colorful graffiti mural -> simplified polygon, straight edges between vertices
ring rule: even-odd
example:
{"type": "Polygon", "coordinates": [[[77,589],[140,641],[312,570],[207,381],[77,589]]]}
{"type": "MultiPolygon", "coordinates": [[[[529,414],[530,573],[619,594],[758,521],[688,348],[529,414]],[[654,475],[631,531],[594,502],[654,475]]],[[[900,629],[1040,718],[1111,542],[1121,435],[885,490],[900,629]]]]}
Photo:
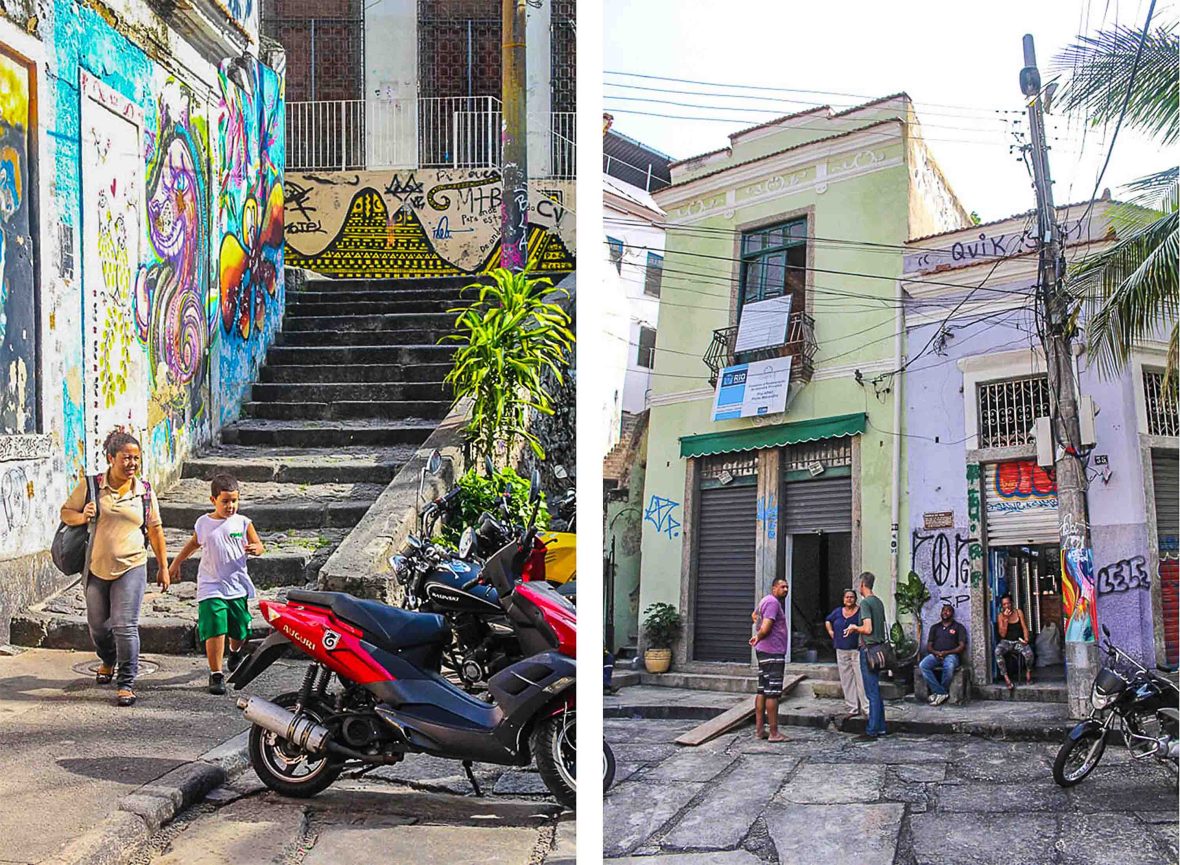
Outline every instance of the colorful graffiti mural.
{"type": "Polygon", "coordinates": [[[136,309],[132,283],[133,270],[140,257],[142,190],[139,173],[143,120],[141,109],[95,78],[82,71],[80,81],[83,99],[81,118],[84,147],[92,157],[82,167],[82,222],[84,230],[83,281],[83,339],[87,387],[85,391],[86,471],[96,471],[105,465],[100,444],[114,427],[126,427],[141,435],[146,426],[145,396],[148,384],[143,351],[136,335],[136,309]]]}
{"type": "Polygon", "coordinates": [[[220,96],[218,106],[215,150],[217,179],[216,207],[218,282],[217,318],[220,322],[219,383],[222,423],[235,417],[241,400],[256,375],[264,352],[278,326],[284,298],[283,271],[284,194],[283,190],[284,138],[283,77],[257,61],[226,61],[219,69],[220,96]]]}
{"type": "Polygon", "coordinates": [[[34,432],[36,428],[36,366],[38,326],[34,288],[34,241],[30,233],[28,124],[29,120],[29,70],[0,52],[0,435],[34,432]]]}
{"type": "Polygon", "coordinates": [[[1096,586],[1094,575],[1092,552],[1089,548],[1077,548],[1071,547],[1061,550],[1062,590],[1063,607],[1067,620],[1065,635],[1066,641],[1095,642],[1098,631],[1098,623],[1096,605],[1096,586]]]}
{"type": "MultiPolygon", "coordinates": [[[[403,171],[291,175],[287,182],[287,264],[339,278],[411,278],[479,274],[500,266],[501,179],[498,171],[489,169],[403,171]]],[[[526,267],[534,272],[565,273],[574,269],[574,220],[565,202],[573,193],[572,183],[550,181],[534,184],[526,253],[526,267]]]]}
{"type": "Polygon", "coordinates": [[[988,511],[1025,511],[1035,509],[1057,507],[1056,486],[1054,477],[1033,460],[1020,460],[997,464],[994,489],[989,491],[988,511]]]}

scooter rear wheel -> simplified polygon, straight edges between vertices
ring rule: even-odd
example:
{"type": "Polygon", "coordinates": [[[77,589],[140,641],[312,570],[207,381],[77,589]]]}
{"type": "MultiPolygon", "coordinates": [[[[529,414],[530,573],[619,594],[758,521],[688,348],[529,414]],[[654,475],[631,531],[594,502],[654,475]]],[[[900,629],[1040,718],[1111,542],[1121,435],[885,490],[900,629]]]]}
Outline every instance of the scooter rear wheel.
{"type": "Polygon", "coordinates": [[[542,779],[548,789],[561,804],[572,810],[576,810],[576,726],[574,712],[564,712],[539,722],[532,735],[531,744],[534,759],[542,779]]]}
{"type": "Polygon", "coordinates": [[[603,744],[604,750],[603,749],[604,762],[603,793],[607,792],[613,783],[616,772],[616,760],[612,749],[609,744],[604,740],[603,744]]]}
{"type": "MultiPolygon", "coordinates": [[[[297,798],[308,798],[317,794],[332,784],[343,770],[343,763],[321,754],[310,754],[293,746],[276,734],[254,724],[250,730],[248,749],[251,765],[266,786],[282,795],[297,798]]],[[[291,692],[274,697],[273,703],[292,710],[299,700],[299,693],[291,692]]],[[[322,720],[320,713],[305,707],[304,712],[318,721],[322,720]]]]}
{"type": "Polygon", "coordinates": [[[1068,739],[1059,750],[1053,766],[1053,778],[1061,787],[1071,787],[1084,780],[1098,764],[1104,752],[1105,746],[1105,730],[1092,730],[1085,733],[1076,739],[1068,739]]]}

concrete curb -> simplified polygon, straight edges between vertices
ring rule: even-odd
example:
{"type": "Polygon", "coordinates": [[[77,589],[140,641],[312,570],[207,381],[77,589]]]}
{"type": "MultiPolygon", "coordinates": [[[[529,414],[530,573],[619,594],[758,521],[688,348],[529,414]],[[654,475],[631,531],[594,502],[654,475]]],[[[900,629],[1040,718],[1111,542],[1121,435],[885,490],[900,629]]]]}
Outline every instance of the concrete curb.
{"type": "Polygon", "coordinates": [[[72,841],[55,855],[43,861],[40,865],[122,865],[132,859],[145,841],[184,810],[203,800],[209,792],[235,778],[248,768],[247,743],[250,730],[245,730],[189,762],[177,767],[164,775],[124,796],[117,802],[116,811],[90,830],[72,841]]]}
{"type": "MultiPolygon", "coordinates": [[[[1009,723],[967,720],[932,721],[909,719],[887,719],[889,733],[925,734],[961,734],[979,737],[1032,742],[1058,741],[1077,722],[1069,719],[1048,723],[1023,722],[1009,723]]],[[[726,711],[729,707],[665,705],[610,706],[604,708],[604,718],[647,720],[693,720],[706,721],[726,711]]],[[[811,712],[795,712],[779,709],[779,723],[791,726],[810,727],[859,734],[865,731],[865,720],[860,718],[844,721],[841,713],[811,712]]]]}

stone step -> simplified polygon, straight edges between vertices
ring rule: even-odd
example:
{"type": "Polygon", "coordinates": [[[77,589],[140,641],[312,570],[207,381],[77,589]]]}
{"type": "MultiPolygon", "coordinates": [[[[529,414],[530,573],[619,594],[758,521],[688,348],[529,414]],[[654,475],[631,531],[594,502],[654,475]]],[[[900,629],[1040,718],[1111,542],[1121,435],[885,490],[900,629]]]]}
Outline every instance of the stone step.
{"type": "Polygon", "coordinates": [[[446,415],[452,403],[444,400],[424,401],[367,401],[311,402],[247,402],[242,405],[243,416],[262,419],[285,420],[309,419],[314,420],[338,420],[374,418],[401,419],[405,418],[440,419],[446,415]]]}
{"type": "MultiPolygon", "coordinates": [[[[172,585],[168,592],[160,592],[154,583],[150,583],[142,604],[139,628],[141,653],[170,655],[203,654],[203,647],[198,646],[196,636],[197,607],[195,583],[184,582],[172,585]]],[[[70,649],[90,653],[94,651],[86,621],[84,595],[79,584],[42,603],[26,609],[14,616],[11,623],[11,640],[14,645],[58,649],[70,649]]],[[[288,587],[259,589],[258,597],[250,601],[252,638],[263,637],[271,631],[259,612],[258,599],[284,599],[288,587]]]]}
{"type": "Polygon", "coordinates": [[[403,312],[370,315],[362,314],[322,314],[310,316],[284,318],[283,331],[287,333],[310,331],[344,331],[351,332],[362,331],[434,333],[447,333],[453,328],[455,315],[444,312],[403,312]]]}
{"type": "MultiPolygon", "coordinates": [[[[259,531],[260,538],[266,547],[264,556],[249,558],[248,568],[251,579],[258,588],[289,586],[302,586],[315,579],[319,570],[347,532],[340,529],[319,530],[259,531]]],[[[165,531],[169,556],[174,557],[191,537],[193,531],[171,528],[165,531]]],[[[199,549],[181,565],[180,580],[186,582],[195,582],[203,550],[199,549]]],[[[154,584],[157,568],[155,558],[149,556],[147,567],[149,582],[154,584]]]]}
{"type": "MultiPolygon", "coordinates": [[[[838,681],[817,681],[811,683],[812,696],[817,699],[844,700],[843,688],[838,681]]],[[[880,689],[883,699],[888,700],[904,699],[907,691],[902,684],[883,679],[880,683],[880,689]]]]}
{"type": "Polygon", "coordinates": [[[324,403],[376,401],[387,402],[412,401],[437,401],[446,399],[449,389],[442,385],[441,381],[412,383],[389,381],[369,383],[325,382],[321,383],[269,383],[253,384],[250,398],[254,402],[291,402],[324,403]]]}
{"type": "Polygon", "coordinates": [[[388,446],[408,444],[413,445],[421,444],[437,426],[437,421],[408,420],[404,421],[379,420],[325,421],[280,421],[261,419],[245,419],[222,429],[222,440],[224,444],[302,448],[321,448],[331,452],[342,447],[366,445],[388,446]]]}
{"type": "Polygon", "coordinates": [[[183,477],[210,480],[214,474],[225,472],[244,482],[273,482],[302,484],[325,483],[358,483],[363,482],[388,484],[402,465],[411,459],[416,449],[410,445],[378,448],[346,447],[331,451],[307,448],[278,450],[274,448],[237,445],[223,445],[209,449],[184,463],[183,477]]]}
{"type": "Polygon", "coordinates": [[[417,293],[445,292],[449,290],[460,290],[470,284],[491,282],[489,278],[466,275],[444,277],[396,279],[392,278],[331,278],[325,277],[309,279],[300,293],[307,292],[365,291],[387,293],[417,293]]]}
{"type": "Polygon", "coordinates": [[[1068,703],[1068,691],[1065,682],[1053,682],[1039,683],[1035,681],[1031,685],[1018,683],[1015,689],[1010,692],[1003,682],[999,684],[973,684],[972,693],[975,698],[981,700],[1019,702],[1068,703]]]}
{"type": "Polygon", "coordinates": [[[405,313],[446,313],[453,308],[467,306],[474,297],[462,298],[457,293],[451,297],[386,298],[382,296],[359,292],[347,300],[326,292],[293,294],[294,301],[287,305],[284,318],[288,321],[294,318],[317,317],[327,315],[375,315],[405,313]]]}
{"type": "Polygon", "coordinates": [[[449,363],[386,364],[296,365],[278,365],[268,362],[260,371],[260,383],[265,384],[309,384],[319,382],[330,384],[397,383],[441,383],[453,366],[449,363]]]}
{"type": "Polygon", "coordinates": [[[448,362],[457,348],[453,345],[384,345],[375,343],[356,345],[316,346],[305,345],[293,346],[274,345],[268,350],[267,366],[294,365],[300,366],[315,365],[399,365],[414,364],[433,365],[448,362]]]}
{"type": "Polygon", "coordinates": [[[660,675],[640,671],[640,684],[698,690],[728,692],[737,694],[744,693],[754,694],[757,689],[757,677],[684,672],[673,669],[660,675]]]}
{"type": "Polygon", "coordinates": [[[408,328],[399,330],[284,330],[276,335],[276,345],[283,347],[314,346],[382,346],[412,348],[428,348],[437,345],[439,339],[450,333],[450,325],[436,329],[424,329],[408,328]]]}
{"type": "MultiPolygon", "coordinates": [[[[244,485],[241,494],[241,512],[250,517],[259,531],[280,531],[291,529],[349,528],[356,525],[384,489],[384,485],[372,483],[287,484],[261,482],[244,485]]],[[[209,511],[209,486],[204,480],[185,477],[158,500],[164,527],[186,529],[193,526],[197,518],[209,511]]]]}

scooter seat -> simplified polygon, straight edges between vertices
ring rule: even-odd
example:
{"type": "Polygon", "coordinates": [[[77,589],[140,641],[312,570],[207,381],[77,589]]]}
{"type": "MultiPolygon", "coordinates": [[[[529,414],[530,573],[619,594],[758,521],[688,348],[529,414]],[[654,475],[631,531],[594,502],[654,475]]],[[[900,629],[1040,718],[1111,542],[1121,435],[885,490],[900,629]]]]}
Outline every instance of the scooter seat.
{"type": "Polygon", "coordinates": [[[450,630],[442,615],[409,611],[370,600],[361,600],[345,593],[293,590],[287,595],[289,601],[328,608],[342,619],[360,628],[370,636],[376,644],[392,652],[418,646],[446,644],[450,637],[450,630]]]}

